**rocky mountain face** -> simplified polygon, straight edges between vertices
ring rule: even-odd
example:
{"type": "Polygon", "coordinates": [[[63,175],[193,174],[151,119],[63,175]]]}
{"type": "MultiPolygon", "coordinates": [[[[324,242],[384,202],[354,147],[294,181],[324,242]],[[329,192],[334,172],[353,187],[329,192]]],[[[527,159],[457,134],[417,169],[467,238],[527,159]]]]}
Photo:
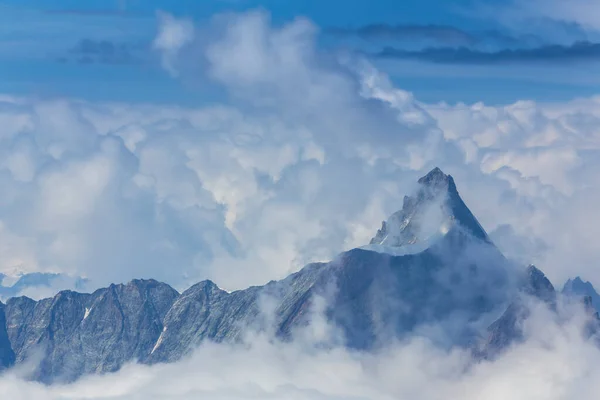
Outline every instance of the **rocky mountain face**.
{"type": "Polygon", "coordinates": [[[474,238],[484,241],[488,241],[488,236],[479,223],[460,197],[452,177],[444,174],[439,168],[435,168],[428,174],[419,180],[420,187],[415,196],[405,196],[402,209],[391,216],[387,221],[383,222],[382,227],[371,241],[371,244],[399,247],[414,244],[428,240],[458,224],[474,238]]]}
{"type": "Polygon", "coordinates": [[[315,312],[319,312],[340,331],[345,345],[352,349],[371,350],[409,334],[426,335],[444,346],[470,346],[479,356],[492,357],[520,338],[519,323],[528,314],[526,298],[537,298],[552,307],[556,291],[542,273],[534,267],[518,269],[502,256],[460,197],[453,179],[436,168],[419,181],[419,189],[415,195],[404,199],[403,208],[386,221],[368,246],[343,253],[331,262],[311,264],[283,280],[228,293],[209,280],[199,283],[180,294],[168,285],[151,280],[135,280],[125,285],[113,285],[90,294],[63,291],[53,298],[37,302],[25,297],[13,298],[0,307],[0,365],[6,367],[32,360],[36,366],[31,377],[42,382],[73,381],[84,374],[116,371],[126,362],[156,363],[176,361],[204,341],[231,342],[241,341],[248,330],[273,332],[283,340],[292,339],[302,327],[309,325],[315,312]]]}
{"type": "Polygon", "coordinates": [[[591,283],[583,280],[579,276],[574,279],[569,279],[565,284],[563,288],[562,293],[569,296],[574,296],[587,298],[590,304],[596,311],[600,311],[600,295],[596,291],[591,283]]]}
{"type": "Polygon", "coordinates": [[[15,354],[12,348],[12,345],[9,339],[6,328],[5,305],[0,303],[0,371],[14,364],[15,360],[15,354]]]}
{"type": "Polygon", "coordinates": [[[525,274],[518,283],[518,288],[517,293],[502,316],[488,327],[487,332],[488,336],[475,351],[478,357],[491,359],[495,357],[513,343],[521,341],[524,337],[522,323],[530,314],[528,303],[533,299],[538,300],[546,304],[549,308],[554,309],[556,306],[556,293],[554,287],[541,271],[531,264],[527,269],[525,274]]]}
{"type": "Polygon", "coordinates": [[[11,298],[4,308],[6,332],[17,364],[31,358],[39,360],[39,365],[32,374],[32,378],[45,382],[72,380],[85,373],[106,372],[115,371],[127,360],[145,361],[163,328],[162,321],[179,294],[169,286],[155,281],[135,280],[126,285],[113,285],[90,294],[82,294],[70,291],[62,291],[53,298],[36,302],[26,297],[11,298]]]}

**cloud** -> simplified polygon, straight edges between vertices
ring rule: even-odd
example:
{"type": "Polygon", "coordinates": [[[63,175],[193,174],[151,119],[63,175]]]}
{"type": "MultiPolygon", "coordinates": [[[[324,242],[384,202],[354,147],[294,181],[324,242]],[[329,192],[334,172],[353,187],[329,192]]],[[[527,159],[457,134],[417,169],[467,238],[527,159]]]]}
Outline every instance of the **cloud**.
{"type": "Polygon", "coordinates": [[[518,47],[529,46],[542,43],[542,39],[533,34],[521,34],[516,36],[498,30],[468,31],[455,26],[430,24],[426,25],[393,25],[381,23],[351,28],[331,28],[324,31],[339,38],[355,37],[376,42],[392,42],[404,41],[413,45],[421,43],[429,43],[452,47],[518,47]]]}
{"type": "Polygon", "coordinates": [[[514,228],[510,225],[501,225],[489,233],[489,235],[494,244],[505,254],[509,254],[511,257],[522,265],[526,265],[535,259],[539,259],[543,253],[549,250],[544,242],[539,238],[527,236],[521,236],[515,233],[514,228]]]}
{"type": "Polygon", "coordinates": [[[11,276],[0,276],[3,278],[0,284],[0,300],[6,302],[9,298],[23,296],[36,300],[52,297],[61,290],[72,290],[81,291],[86,289],[86,281],[78,278],[62,274],[50,274],[32,273],[30,274],[11,276]]]}
{"type": "Polygon", "coordinates": [[[1,240],[12,245],[0,248],[0,271],[56,271],[88,277],[98,285],[145,277],[166,281],[181,289],[198,280],[210,278],[229,290],[284,277],[308,262],[329,260],[341,251],[366,244],[389,214],[400,208],[403,195],[411,192],[416,179],[436,164],[455,176],[461,194],[488,231],[509,224],[517,236],[531,237],[536,246],[519,250],[515,257],[534,262],[558,282],[579,274],[594,282],[600,281],[594,267],[598,252],[586,237],[595,235],[596,225],[587,223],[597,212],[592,202],[600,196],[596,175],[599,135],[595,127],[600,116],[597,98],[557,105],[522,102],[507,106],[422,104],[409,93],[395,87],[386,76],[363,61],[350,58],[340,60],[316,48],[318,29],[304,18],[282,26],[273,26],[265,13],[254,13],[215,17],[201,39],[191,38],[186,52],[174,54],[172,66],[201,59],[197,69],[180,70],[184,82],[188,74],[203,75],[231,95],[231,104],[193,107],[106,103],[2,97],[0,104],[0,144],[3,196],[0,206],[1,240]]]}
{"type": "Polygon", "coordinates": [[[374,85],[385,80],[369,69],[369,81],[362,85],[357,72],[336,62],[323,60],[314,47],[314,26],[303,19],[281,28],[272,27],[265,14],[254,13],[217,21],[212,39],[197,50],[206,58],[206,75],[229,91],[239,105],[189,108],[177,106],[102,104],[63,100],[42,100],[7,97],[2,100],[2,118],[12,122],[1,147],[10,156],[3,170],[7,195],[1,213],[9,234],[21,241],[19,256],[32,261],[16,264],[17,257],[7,252],[4,269],[39,270],[83,275],[97,284],[125,281],[135,277],[153,277],[183,288],[200,279],[211,278],[230,290],[283,277],[310,261],[331,259],[340,251],[365,243],[404,191],[415,181],[416,175],[399,178],[394,171],[427,168],[441,133],[408,93],[398,90],[382,95],[374,85]],[[393,126],[397,150],[391,152],[386,132],[393,126]],[[360,181],[365,191],[357,197],[354,185],[360,181]]]}
{"type": "Polygon", "coordinates": [[[162,66],[172,75],[177,76],[177,68],[175,64],[175,60],[178,54],[186,44],[192,41],[194,33],[194,27],[192,22],[187,19],[177,19],[169,14],[163,13],[158,13],[159,23],[158,33],[153,43],[153,47],[162,54],[162,66]]]}
{"type": "MultiPolygon", "coordinates": [[[[465,174],[463,180],[478,179],[476,183],[463,188],[467,193],[472,190],[473,199],[495,199],[486,205],[479,201],[466,201],[489,231],[503,224],[510,224],[517,235],[526,237],[535,243],[529,255],[530,262],[535,262],[556,282],[562,282],[573,273],[573,268],[565,265],[573,265],[584,274],[595,275],[588,241],[582,238],[595,235],[596,225],[585,221],[585,217],[595,213],[593,203],[598,195],[598,183],[592,172],[599,167],[593,160],[598,153],[598,138],[594,124],[596,99],[558,105],[544,105],[531,102],[519,102],[510,106],[490,107],[481,104],[448,106],[442,105],[425,107],[438,121],[445,136],[463,148],[466,163],[488,176],[481,180],[470,173],[465,174]],[[494,224],[486,217],[493,209],[496,216],[494,224]],[[512,209],[505,213],[505,207],[512,209]]],[[[515,256],[523,260],[523,248],[515,248],[515,256]]],[[[511,248],[505,250],[511,256],[511,248]]]]}
{"type": "MultiPolygon", "coordinates": [[[[600,99],[590,98],[555,105],[522,101],[507,106],[423,104],[364,61],[349,58],[340,60],[317,49],[318,29],[305,19],[274,27],[267,14],[257,12],[217,17],[201,40],[192,34],[197,29],[168,27],[179,22],[165,15],[158,48],[168,57],[164,67],[184,79],[187,72],[205,76],[228,93],[231,103],[191,107],[142,104],[122,104],[0,96],[0,244],[0,272],[19,270],[66,272],[91,278],[97,285],[150,276],[181,287],[208,277],[229,290],[283,277],[309,261],[330,259],[339,251],[366,244],[387,216],[401,207],[403,195],[410,192],[417,178],[436,164],[454,176],[461,195],[485,228],[505,239],[507,255],[539,265],[556,284],[575,274],[600,283],[597,269],[599,201],[600,99]],[[189,57],[203,60],[195,70],[176,68],[189,57]]],[[[353,353],[337,347],[316,350],[310,339],[283,344],[261,335],[234,347],[206,344],[181,363],[151,366],[130,365],[117,374],[89,377],[70,385],[47,387],[21,379],[17,369],[0,377],[0,391],[12,399],[143,399],[230,398],[352,399],[420,398],[503,399],[594,399],[599,390],[598,349],[580,335],[585,316],[567,303],[557,316],[538,306],[525,328],[528,340],[494,362],[473,363],[465,352],[441,350],[422,338],[413,338],[375,354],[353,353]]],[[[328,330],[316,328],[316,338],[328,330]]]]}
{"type": "Polygon", "coordinates": [[[452,26],[438,25],[400,25],[378,24],[372,24],[354,28],[330,28],[326,32],[333,35],[341,37],[355,36],[369,40],[430,40],[449,45],[466,45],[473,44],[477,41],[474,35],[461,29],[452,26]]]}
{"type": "Polygon", "coordinates": [[[143,46],[126,43],[119,43],[109,40],[81,39],[77,44],[70,49],[63,55],[58,57],[59,62],[68,62],[72,61],[81,64],[100,64],[119,65],[138,64],[142,62],[143,54],[143,46]]]}
{"type": "Polygon", "coordinates": [[[479,20],[473,21],[477,26],[482,20],[489,29],[479,30],[450,25],[389,24],[379,23],[355,27],[335,27],[324,30],[333,39],[327,42],[331,45],[349,48],[371,57],[401,60],[412,60],[424,63],[465,65],[474,64],[490,69],[490,65],[517,64],[523,65],[535,63],[538,68],[542,62],[555,64],[578,61],[585,62],[595,61],[598,57],[598,30],[576,18],[567,18],[573,12],[564,12],[565,18],[554,18],[549,16],[553,8],[564,8],[563,3],[554,7],[554,1],[539,0],[539,2],[513,3],[492,5],[485,2],[474,3],[470,11],[463,10],[465,17],[472,19],[475,14],[479,20]]]}
{"type": "Polygon", "coordinates": [[[514,16],[530,18],[547,18],[557,21],[574,22],[588,29],[597,30],[600,28],[600,18],[598,18],[600,11],[600,6],[597,2],[586,0],[576,0],[572,1],[567,4],[558,0],[534,0],[529,2],[512,1],[508,12],[514,16]]]}
{"type": "Polygon", "coordinates": [[[476,50],[465,47],[454,48],[448,47],[429,48],[415,51],[387,47],[375,54],[375,58],[407,60],[414,60],[444,64],[518,64],[541,63],[564,63],[590,61],[597,61],[600,57],[600,44],[588,42],[577,42],[571,45],[549,45],[528,49],[507,49],[496,51],[484,51],[476,50]]]}

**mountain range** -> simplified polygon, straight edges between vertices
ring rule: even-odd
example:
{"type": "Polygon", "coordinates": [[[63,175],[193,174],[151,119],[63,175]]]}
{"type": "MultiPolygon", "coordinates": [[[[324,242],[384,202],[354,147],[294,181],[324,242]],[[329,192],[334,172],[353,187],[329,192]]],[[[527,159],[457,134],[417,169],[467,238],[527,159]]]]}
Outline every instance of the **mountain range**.
{"type": "MultiPolygon", "coordinates": [[[[419,180],[417,193],[405,197],[401,209],[384,222],[369,244],[343,253],[330,262],[310,264],[285,279],[233,292],[224,291],[211,281],[203,281],[180,293],[168,285],[154,280],[137,280],[97,290],[90,294],[64,290],[52,298],[35,301],[26,297],[14,297],[0,304],[0,364],[4,369],[30,361],[34,365],[29,378],[46,383],[72,381],[86,374],[112,372],[133,361],[149,364],[177,361],[204,341],[239,343],[249,331],[271,332],[282,341],[292,340],[310,325],[315,315],[321,315],[337,330],[339,343],[357,351],[374,351],[393,341],[414,334],[426,336],[441,346],[469,348],[475,357],[493,358],[522,337],[521,321],[528,316],[529,299],[534,298],[554,308],[557,293],[545,275],[534,266],[522,267],[505,258],[461,198],[452,177],[436,168],[419,180]]],[[[575,281],[570,287],[580,287],[575,281]]]]}

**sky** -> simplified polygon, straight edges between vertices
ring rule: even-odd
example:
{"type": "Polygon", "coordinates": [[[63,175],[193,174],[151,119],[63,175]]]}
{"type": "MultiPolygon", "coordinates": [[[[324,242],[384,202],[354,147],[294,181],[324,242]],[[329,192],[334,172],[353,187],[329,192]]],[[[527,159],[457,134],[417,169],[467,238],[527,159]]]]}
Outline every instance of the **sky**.
{"type": "MultiPolygon", "coordinates": [[[[560,289],[566,280],[579,275],[599,288],[600,186],[600,86],[598,76],[600,3],[589,0],[550,0],[262,1],[229,0],[0,1],[0,273],[12,276],[28,272],[50,272],[89,279],[90,289],[137,278],[155,278],[181,290],[207,278],[229,291],[281,279],[310,262],[330,260],[343,251],[368,244],[386,218],[402,207],[404,195],[415,191],[417,179],[437,166],[454,177],[459,193],[502,252],[523,267],[533,262],[560,289]]],[[[580,308],[558,302],[556,313],[534,304],[525,326],[525,340],[498,360],[473,364],[466,352],[438,348],[421,337],[393,344],[381,354],[355,353],[342,348],[317,351],[330,331],[322,315],[315,315],[304,342],[283,343],[257,334],[238,346],[205,344],[180,363],[148,367],[132,364],[114,374],[86,378],[73,384],[47,387],[23,379],[27,365],[0,376],[0,391],[15,399],[224,399],[255,398],[323,400],[421,398],[562,400],[596,398],[599,388],[598,347],[580,335],[586,320],[580,308]]],[[[36,298],[50,294],[47,288],[23,293],[36,298]]]]}
{"type": "Polygon", "coordinates": [[[527,4],[516,0],[463,0],[450,2],[437,0],[372,0],[284,1],[220,0],[168,2],[163,0],[137,1],[43,1],[39,0],[5,1],[0,2],[1,37],[0,42],[0,90],[16,93],[116,101],[123,100],[196,104],[224,96],[219,90],[204,82],[196,82],[196,90],[175,81],[161,71],[151,47],[156,30],[157,10],[192,19],[200,26],[206,25],[214,14],[259,9],[269,12],[274,24],[284,24],[302,16],[309,19],[322,31],[318,40],[323,52],[336,53],[350,52],[363,54],[384,71],[401,87],[414,93],[423,101],[432,102],[440,101],[473,103],[483,101],[496,105],[524,99],[540,101],[563,101],[573,98],[593,95],[600,86],[596,73],[600,51],[598,40],[598,21],[590,15],[597,11],[597,6],[586,0],[577,0],[581,5],[566,8],[558,0],[536,0],[527,4]],[[587,8],[589,13],[572,11],[587,8]]]}

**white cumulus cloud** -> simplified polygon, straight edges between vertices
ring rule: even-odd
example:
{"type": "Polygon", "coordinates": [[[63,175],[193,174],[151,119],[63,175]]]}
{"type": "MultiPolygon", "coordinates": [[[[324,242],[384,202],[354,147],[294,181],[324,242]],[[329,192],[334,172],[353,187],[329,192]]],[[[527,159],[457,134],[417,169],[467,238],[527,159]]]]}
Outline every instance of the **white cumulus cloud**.
{"type": "Polygon", "coordinates": [[[519,259],[537,263],[557,284],[578,273],[595,282],[600,282],[594,267],[598,252],[590,238],[599,233],[593,221],[598,215],[596,200],[600,197],[597,156],[600,135],[596,127],[600,111],[595,97],[562,104],[539,104],[527,101],[505,106],[425,104],[391,83],[387,77],[363,61],[321,52],[317,45],[318,27],[303,18],[276,27],[265,12],[217,16],[200,31],[190,22],[161,13],[156,46],[169,54],[171,67],[181,62],[199,61],[198,68],[184,72],[202,75],[228,92],[231,102],[204,106],[99,103],[65,99],[46,100],[2,95],[0,103],[0,145],[3,197],[0,201],[1,236],[13,245],[0,250],[0,271],[52,271],[87,276],[98,285],[150,276],[183,288],[200,279],[210,278],[231,290],[284,277],[306,263],[331,259],[338,252],[367,243],[384,218],[401,207],[403,195],[411,191],[417,178],[436,165],[455,176],[461,194],[489,232],[505,225],[499,232],[529,238],[538,245],[530,255],[518,250],[519,259]]]}

